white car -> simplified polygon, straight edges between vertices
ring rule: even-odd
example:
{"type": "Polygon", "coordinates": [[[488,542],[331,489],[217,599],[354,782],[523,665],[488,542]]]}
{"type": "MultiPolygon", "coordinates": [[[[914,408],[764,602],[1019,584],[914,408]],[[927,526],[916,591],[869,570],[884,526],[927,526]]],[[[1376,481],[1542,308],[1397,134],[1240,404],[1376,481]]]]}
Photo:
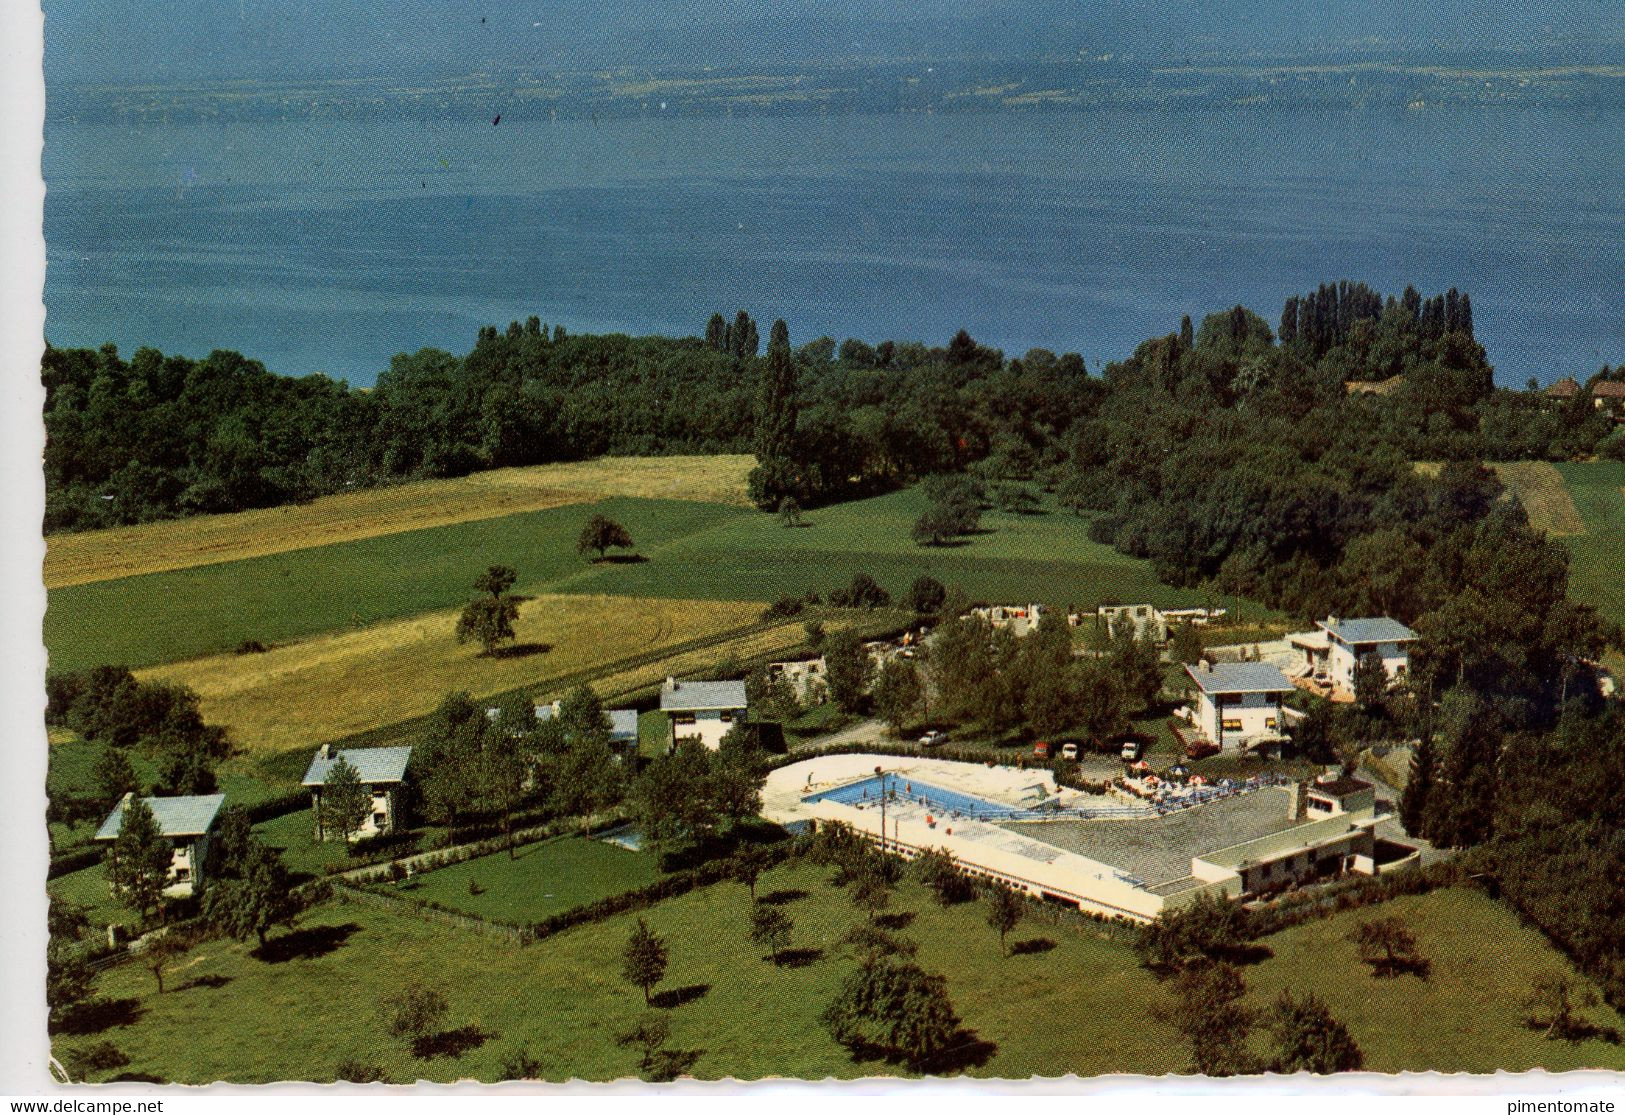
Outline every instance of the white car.
{"type": "Polygon", "coordinates": [[[1079,756],[1079,749],[1077,743],[1068,743],[1062,746],[1061,757],[1066,760],[1077,760],[1079,756]]]}
{"type": "Polygon", "coordinates": [[[930,730],[923,735],[918,741],[921,746],[929,747],[943,742],[946,737],[942,731],[936,730],[930,730]]]}

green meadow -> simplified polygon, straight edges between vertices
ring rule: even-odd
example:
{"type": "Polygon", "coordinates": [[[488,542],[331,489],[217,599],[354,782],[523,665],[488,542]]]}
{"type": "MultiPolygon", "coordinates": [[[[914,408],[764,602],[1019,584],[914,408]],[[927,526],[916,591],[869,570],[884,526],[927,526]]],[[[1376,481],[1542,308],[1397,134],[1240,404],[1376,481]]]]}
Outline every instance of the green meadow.
{"type": "Polygon", "coordinates": [[[634,595],[684,599],[771,600],[783,594],[827,593],[863,570],[896,595],[926,572],[976,599],[1086,606],[1111,600],[1175,606],[1203,603],[1202,594],[1160,585],[1148,564],[1088,540],[1086,520],[1060,511],[1037,515],[985,514],[983,532],[948,547],[920,547],[908,535],[925,501],[912,489],[810,511],[807,527],[787,529],[773,516],[721,505],[622,498],[320,547],[223,564],[68,587],[51,592],[45,632],[55,670],[101,664],[148,665],[225,651],[248,639],[271,643],[457,605],[470,595],[472,578],[488,564],[509,564],[519,572],[518,591],[634,595]],[[626,524],[646,561],[589,565],[574,550],[581,524],[596,511],[626,524]]]}
{"type": "MultiPolygon", "coordinates": [[[[105,1028],[56,1035],[54,1053],[109,1040],[131,1059],[125,1070],[178,1082],[328,1080],[346,1058],[377,1067],[393,1081],[501,1078],[503,1062],[522,1048],[539,1061],[544,1079],[612,1079],[636,1073],[637,1055],[614,1041],[645,1009],[641,992],[620,978],[621,951],[639,916],[667,941],[671,961],[655,1001],[671,1025],[667,1048],[692,1057],[688,1071],[699,1078],[784,1076],[808,1079],[902,1073],[898,1065],[854,1060],[824,1031],[817,1018],[857,962],[840,939],[864,919],[824,870],[797,864],[765,873],[757,890],[794,919],[788,964],[776,965],[748,937],[750,902],[744,886],[726,882],[518,948],[389,912],[333,903],[310,912],[292,937],[277,930],[269,958],[252,955],[253,944],[211,939],[180,962],[160,996],[149,973],[130,964],[98,976],[96,992],[111,1002],[105,1028]],[[445,1052],[421,1058],[388,1034],[383,999],[414,980],[440,988],[448,999],[445,1052]],[[212,1040],[188,1041],[202,1019],[212,1040]],[[323,1035],[315,1055],[307,1035],[323,1035]]],[[[1553,1042],[1525,1026],[1519,1002],[1536,977],[1574,974],[1567,961],[1504,907],[1475,892],[1448,890],[1313,922],[1264,939],[1271,956],[1245,969],[1251,1004],[1265,1008],[1282,988],[1319,994],[1364,1050],[1366,1068],[1377,1072],[1625,1068],[1625,1048],[1600,1041],[1553,1042]],[[1373,979],[1346,935],[1363,918],[1390,914],[1405,918],[1434,967],[1428,978],[1373,979]]],[[[1188,1051],[1153,1011],[1168,995],[1126,944],[1085,931],[1025,921],[1009,938],[1023,947],[1004,957],[979,902],[943,908],[911,881],[898,889],[887,915],[919,949],[919,964],[942,975],[962,1025],[959,1070],[990,1077],[1177,1073],[1189,1068],[1188,1051]]],[[[1621,1026],[1618,1014],[1603,1006],[1585,1011],[1600,1026],[1621,1026]]]]}
{"type": "Polygon", "coordinates": [[[536,592],[579,571],[587,564],[575,547],[582,526],[593,513],[604,513],[626,526],[643,554],[655,555],[671,540],[752,512],[719,504],[619,498],[280,553],[258,558],[60,588],[49,593],[44,636],[54,670],[72,670],[100,664],[150,665],[230,650],[247,639],[269,644],[348,627],[358,627],[458,605],[471,596],[473,579],[489,565],[509,565],[519,574],[516,592],[536,592]]]}
{"type": "Polygon", "coordinates": [[[379,889],[512,924],[527,923],[654,882],[660,875],[654,856],[599,840],[566,835],[517,847],[512,858],[504,851],[433,871],[404,884],[381,884],[379,889]]]}
{"type": "Polygon", "coordinates": [[[1556,465],[1585,527],[1585,533],[1562,538],[1571,552],[1570,595],[1592,604],[1617,623],[1625,624],[1625,462],[1599,461],[1556,465]]]}

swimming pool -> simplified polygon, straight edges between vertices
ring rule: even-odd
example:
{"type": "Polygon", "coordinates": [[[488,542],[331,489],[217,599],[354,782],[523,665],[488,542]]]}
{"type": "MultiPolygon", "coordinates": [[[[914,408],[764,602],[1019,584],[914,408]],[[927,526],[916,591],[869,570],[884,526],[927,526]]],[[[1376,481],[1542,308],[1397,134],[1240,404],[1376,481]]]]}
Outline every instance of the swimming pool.
{"type": "Polygon", "coordinates": [[[1030,815],[1036,807],[1004,804],[928,784],[911,777],[885,774],[805,797],[806,802],[829,800],[848,805],[879,804],[882,792],[889,794],[888,801],[904,801],[923,806],[947,818],[956,815],[984,820],[995,820],[1030,815]]]}

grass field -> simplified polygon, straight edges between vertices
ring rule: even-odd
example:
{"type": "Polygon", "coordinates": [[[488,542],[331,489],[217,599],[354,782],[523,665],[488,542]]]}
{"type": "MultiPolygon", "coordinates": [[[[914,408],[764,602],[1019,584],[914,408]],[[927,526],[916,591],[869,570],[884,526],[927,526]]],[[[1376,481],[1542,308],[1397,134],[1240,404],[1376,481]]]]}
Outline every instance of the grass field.
{"type": "Polygon", "coordinates": [[[324,497],[305,504],[55,536],[49,539],[43,575],[47,589],[242,559],[621,496],[745,504],[745,482],[755,458],[735,455],[649,458],[612,458],[483,472],[456,479],[421,481],[324,497]]]}
{"type": "Polygon", "coordinates": [[[567,836],[521,846],[513,859],[501,852],[429,872],[402,886],[384,885],[382,889],[516,925],[527,923],[654,882],[660,875],[654,856],[595,839],[567,836]],[[483,890],[477,896],[470,891],[470,882],[483,890]]]}
{"type": "Polygon", "coordinates": [[[1201,593],[1158,584],[1149,565],[1088,540],[1086,521],[1068,514],[983,516],[987,531],[953,547],[917,547],[908,536],[924,498],[910,490],[818,510],[804,529],[786,530],[775,517],[717,504],[621,499],[441,527],[185,570],[63,588],[51,593],[45,637],[56,670],[103,664],[149,665],[227,651],[248,638],[270,643],[462,605],[474,576],[488,564],[511,564],[520,575],[518,590],[720,600],[768,601],[784,593],[828,592],[863,570],[899,595],[923,572],[980,599],[1090,606],[1109,600],[1174,606],[1205,603],[1201,593]],[[575,538],[584,519],[598,509],[627,525],[647,562],[589,565],[575,553],[575,538]]]}
{"type": "MultiPolygon", "coordinates": [[[[1284,931],[1265,940],[1276,957],[1246,971],[1254,1000],[1265,1006],[1281,989],[1314,990],[1349,1028],[1365,1055],[1367,1069],[1382,1072],[1438,1070],[1472,1072],[1625,1068],[1625,1047],[1594,1040],[1575,1044],[1550,1040],[1523,1027],[1519,1004],[1539,975],[1576,977],[1571,965],[1535,929],[1522,925],[1511,911],[1476,891],[1451,889],[1393,901],[1376,909],[1351,912],[1284,931]],[[1418,939],[1421,952],[1433,965],[1429,978],[1373,979],[1345,935],[1360,921],[1390,915],[1402,918],[1418,939]]],[[[1619,1014],[1604,1006],[1585,1012],[1597,1023],[1625,1029],[1619,1014]]]]}
{"type": "Polygon", "coordinates": [[[720,635],[757,622],[760,605],[713,601],[675,601],[578,595],[539,597],[522,604],[516,626],[516,641],[502,657],[487,657],[455,640],[456,611],[444,611],[288,644],[261,654],[225,654],[142,670],[141,679],[186,684],[198,693],[205,720],[229,726],[234,746],[251,753],[286,751],[421,716],[433,710],[449,691],[464,690],[481,697],[531,685],[544,690],[548,681],[696,639],[720,635]]]}
{"type": "MultiPolygon", "coordinates": [[[[503,1059],[524,1044],[551,1080],[620,1078],[635,1071],[635,1055],[615,1046],[614,1036],[644,1009],[640,993],[619,979],[620,950],[639,915],[668,942],[671,964],[657,991],[673,992],[670,1049],[697,1053],[691,1072],[698,1077],[848,1077],[900,1071],[877,1062],[854,1063],[815,1020],[855,962],[837,943],[862,917],[818,869],[794,865],[764,874],[758,893],[779,894],[795,925],[790,948],[804,950],[794,966],[774,967],[746,935],[749,902],[743,886],[721,884],[515,950],[412,919],[343,904],[322,907],[302,921],[301,954],[274,964],[251,957],[247,945],[215,941],[199,947],[160,997],[147,973],[131,965],[101,975],[97,992],[127,1004],[135,1020],[95,1035],[58,1036],[56,1048],[109,1039],[132,1058],[128,1069],[182,1082],[331,1079],[335,1064],[348,1057],[383,1067],[394,1081],[496,1078],[503,1059]],[[481,1040],[456,1055],[416,1060],[376,1022],[361,1021],[385,994],[414,978],[441,988],[449,1000],[448,1028],[474,1027],[481,1040]],[[199,1019],[209,1019],[210,1041],[189,1040],[199,1019]],[[321,1044],[299,1039],[320,1032],[321,1044]]],[[[1373,980],[1344,937],[1368,911],[1355,911],[1267,938],[1275,956],[1245,970],[1253,1004],[1265,1007],[1282,987],[1316,991],[1351,1029],[1372,1071],[1625,1067],[1625,1049],[1595,1041],[1572,1045],[1547,1041],[1522,1026],[1517,1003],[1536,973],[1570,973],[1567,963],[1504,908],[1473,892],[1445,891],[1381,907],[1406,918],[1435,967],[1430,979],[1373,980]]],[[[1178,1073],[1189,1064],[1182,1042],[1149,1012],[1167,994],[1124,944],[1067,929],[1024,923],[1011,940],[1042,942],[1031,952],[1002,958],[979,903],[941,909],[911,882],[895,895],[891,913],[900,915],[926,969],[941,973],[970,1041],[987,1042],[967,1070],[995,1077],[1178,1073]]],[[[1620,1025],[1612,1010],[1592,1011],[1599,1023],[1620,1025]]]]}
{"type": "Polygon", "coordinates": [[[895,595],[903,594],[918,575],[929,574],[975,598],[1012,603],[1075,604],[1086,607],[1110,600],[1171,606],[1203,604],[1202,593],[1160,585],[1148,564],[1087,539],[1087,520],[1060,511],[1041,515],[983,514],[983,532],[953,546],[923,547],[912,542],[909,530],[927,503],[916,488],[808,512],[806,528],[786,530],[773,515],[735,516],[678,539],[662,549],[659,562],[583,569],[553,586],[555,591],[587,591],[648,595],[659,585],[658,595],[769,600],[785,594],[825,593],[844,584],[854,572],[867,572],[895,595]]]}
{"type": "Polygon", "coordinates": [[[1625,624],[1625,462],[1565,463],[1557,466],[1585,528],[1585,533],[1563,539],[1573,558],[1570,571],[1570,595],[1592,604],[1617,623],[1625,624]]]}
{"type": "Polygon", "coordinates": [[[331,631],[350,629],[462,605],[473,593],[472,580],[490,564],[509,565],[518,572],[517,592],[534,593],[589,567],[576,550],[577,537],[588,516],[601,511],[624,524],[647,556],[675,538],[753,513],[717,504],[616,498],[597,505],[578,505],[403,533],[172,572],[67,587],[50,592],[44,632],[53,670],[68,670],[109,663],[138,667],[229,651],[247,639],[272,644],[331,631]]]}
{"type": "MultiPolygon", "coordinates": [[[[572,930],[524,949],[509,949],[468,934],[360,907],[331,904],[303,921],[315,952],[323,938],[337,945],[324,954],[270,964],[247,955],[250,946],[214,941],[200,947],[161,997],[145,971],[130,965],[100,976],[97,991],[111,999],[135,999],[136,1022],[95,1035],[58,1037],[58,1045],[110,1040],[132,1058],[127,1070],[184,1082],[331,1079],[336,1063],[349,1056],[384,1067],[392,1080],[495,1079],[505,1056],[526,1044],[549,1079],[612,1079],[635,1073],[637,1054],[616,1046],[613,1036],[645,1010],[640,992],[620,980],[620,953],[638,915],[631,914],[572,930]],[[389,991],[414,978],[440,987],[450,1000],[449,1027],[475,1026],[489,1039],[456,1057],[415,1060],[376,1018],[375,1004],[389,991]],[[183,1040],[207,1018],[209,1041],[183,1040]]],[[[855,962],[839,950],[838,939],[863,919],[844,893],[826,886],[825,871],[796,867],[766,873],[758,893],[784,892],[795,927],[791,947],[810,951],[803,966],[774,967],[748,938],[749,899],[743,886],[720,883],[640,912],[670,948],[670,968],[658,990],[684,990],[692,1000],[669,1010],[672,1049],[699,1053],[691,1071],[699,1077],[851,1077],[899,1071],[878,1062],[854,1063],[815,1021],[855,962]]],[[[1055,949],[1003,959],[979,904],[942,909],[911,884],[895,898],[892,911],[915,915],[904,935],[919,942],[923,966],[947,975],[949,993],[965,1025],[998,1048],[977,1074],[1012,1077],[1129,1071],[1160,1073],[1179,1069],[1183,1055],[1174,1036],[1139,1009],[1157,989],[1124,946],[1068,932],[1021,927],[1012,940],[1051,937],[1055,949]]]]}

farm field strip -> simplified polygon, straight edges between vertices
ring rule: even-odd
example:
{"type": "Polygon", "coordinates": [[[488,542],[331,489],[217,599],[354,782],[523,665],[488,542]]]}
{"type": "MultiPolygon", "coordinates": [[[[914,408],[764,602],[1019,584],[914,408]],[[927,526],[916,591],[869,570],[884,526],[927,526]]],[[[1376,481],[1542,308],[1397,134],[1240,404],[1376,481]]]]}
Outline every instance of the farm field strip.
{"type": "Polygon", "coordinates": [[[537,592],[589,566],[576,549],[578,533],[591,514],[601,512],[624,524],[653,565],[664,546],[678,538],[750,512],[714,503],[617,498],[305,549],[238,561],[51,590],[44,632],[53,670],[67,670],[102,664],[152,665],[227,651],[250,639],[269,645],[462,605],[472,594],[473,578],[491,564],[515,568],[520,593],[537,592]]]}
{"type": "Polygon", "coordinates": [[[1595,606],[1616,623],[1625,624],[1625,462],[1570,463],[1557,466],[1587,528],[1583,535],[1563,539],[1572,556],[1570,575],[1571,596],[1595,606]]]}
{"type": "Polygon", "coordinates": [[[232,561],[617,497],[665,499],[745,505],[745,479],[755,459],[744,455],[647,458],[614,458],[488,471],[460,478],[418,481],[321,497],[310,503],[52,536],[47,541],[44,578],[48,589],[232,561]]]}
{"type": "MultiPolygon", "coordinates": [[[[259,654],[222,654],[138,671],[143,680],[186,684],[198,692],[204,718],[229,727],[235,745],[249,753],[281,752],[426,715],[451,691],[465,690],[481,697],[529,686],[545,690],[549,680],[601,667],[669,645],[675,646],[757,624],[760,603],[687,601],[578,595],[547,595],[521,604],[514,645],[503,656],[487,657],[454,639],[457,610],[444,610],[280,646],[259,654]]],[[[695,655],[713,659],[716,651],[700,651],[695,655]]],[[[640,671],[659,671],[661,662],[640,671]]]]}

